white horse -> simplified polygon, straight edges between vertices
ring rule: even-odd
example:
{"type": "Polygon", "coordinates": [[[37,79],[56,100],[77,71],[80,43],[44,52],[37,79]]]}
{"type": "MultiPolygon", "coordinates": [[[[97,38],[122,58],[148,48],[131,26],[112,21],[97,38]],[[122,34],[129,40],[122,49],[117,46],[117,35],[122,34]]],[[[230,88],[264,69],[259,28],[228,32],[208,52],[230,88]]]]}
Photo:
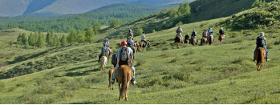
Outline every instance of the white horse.
{"type": "Polygon", "coordinates": [[[101,56],[100,60],[99,64],[100,62],[100,70],[103,71],[104,71],[104,69],[108,62],[108,60],[112,53],[112,50],[110,49],[109,48],[103,56],[101,56]]]}

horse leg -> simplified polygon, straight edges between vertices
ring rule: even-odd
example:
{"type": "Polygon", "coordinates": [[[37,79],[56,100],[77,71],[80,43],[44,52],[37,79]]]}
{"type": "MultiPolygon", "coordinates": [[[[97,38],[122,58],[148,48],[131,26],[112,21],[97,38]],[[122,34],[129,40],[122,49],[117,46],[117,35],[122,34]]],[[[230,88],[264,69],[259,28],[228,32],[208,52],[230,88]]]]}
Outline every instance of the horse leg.
{"type": "Polygon", "coordinates": [[[257,71],[261,71],[261,64],[257,64],[257,71]]]}
{"type": "Polygon", "coordinates": [[[119,100],[123,99],[122,98],[122,92],[121,83],[117,84],[119,85],[119,100]]]}
{"type": "Polygon", "coordinates": [[[125,101],[128,101],[128,90],[130,82],[128,80],[128,83],[125,90],[125,101]]]}

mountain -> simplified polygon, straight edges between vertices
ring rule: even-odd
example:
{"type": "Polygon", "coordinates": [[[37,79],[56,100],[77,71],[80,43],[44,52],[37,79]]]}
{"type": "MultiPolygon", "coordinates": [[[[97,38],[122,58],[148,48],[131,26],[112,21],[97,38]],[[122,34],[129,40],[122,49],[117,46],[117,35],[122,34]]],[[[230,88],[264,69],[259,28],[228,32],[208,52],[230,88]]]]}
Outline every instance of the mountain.
{"type": "Polygon", "coordinates": [[[10,17],[22,15],[24,13],[30,2],[30,0],[0,0],[0,17],[10,17]]]}
{"type": "Polygon", "coordinates": [[[1,0],[0,3],[0,17],[11,17],[25,15],[41,15],[45,16],[52,15],[58,15],[75,14],[79,14],[88,12],[96,9],[115,4],[150,4],[150,6],[162,6],[172,4],[180,3],[184,0],[1,0]]]}
{"type": "Polygon", "coordinates": [[[30,0],[29,4],[27,8],[23,14],[26,15],[34,12],[44,8],[49,5],[50,5],[56,1],[57,0],[30,0]]]}

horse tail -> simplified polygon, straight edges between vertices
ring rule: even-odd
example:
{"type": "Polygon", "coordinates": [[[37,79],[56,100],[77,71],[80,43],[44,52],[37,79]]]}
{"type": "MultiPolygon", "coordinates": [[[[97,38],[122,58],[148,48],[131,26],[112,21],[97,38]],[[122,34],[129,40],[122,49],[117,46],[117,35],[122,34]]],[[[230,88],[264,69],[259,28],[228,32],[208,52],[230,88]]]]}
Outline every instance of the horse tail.
{"type": "Polygon", "coordinates": [[[128,66],[122,66],[121,68],[123,73],[122,78],[123,76],[121,88],[121,92],[122,96],[125,96],[126,94],[126,92],[128,88],[129,82],[130,80],[129,79],[131,75],[130,76],[130,71],[131,71],[128,66]]]}

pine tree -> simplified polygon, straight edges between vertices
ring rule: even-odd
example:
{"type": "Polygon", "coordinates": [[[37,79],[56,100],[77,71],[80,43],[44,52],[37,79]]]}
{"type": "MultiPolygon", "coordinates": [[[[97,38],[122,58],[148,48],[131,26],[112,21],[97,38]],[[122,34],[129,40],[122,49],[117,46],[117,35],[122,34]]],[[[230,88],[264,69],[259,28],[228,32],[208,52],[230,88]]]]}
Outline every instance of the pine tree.
{"type": "Polygon", "coordinates": [[[97,35],[99,32],[101,27],[101,23],[100,22],[96,22],[94,23],[92,28],[93,28],[94,35],[97,35]]]}
{"type": "Polygon", "coordinates": [[[23,37],[22,33],[21,35],[20,33],[17,38],[17,44],[19,45],[23,45],[22,41],[23,37]]]}
{"type": "Polygon", "coordinates": [[[112,19],[110,25],[113,29],[114,28],[119,27],[122,23],[120,20],[116,19],[112,19]]]}
{"type": "Polygon", "coordinates": [[[54,45],[54,46],[59,47],[60,45],[60,40],[59,35],[54,35],[52,41],[53,39],[54,45]]]}
{"type": "Polygon", "coordinates": [[[191,14],[191,8],[189,4],[190,3],[184,3],[180,5],[178,11],[178,15],[181,16],[187,16],[191,14]]]}
{"type": "Polygon", "coordinates": [[[94,32],[89,28],[88,27],[85,31],[85,42],[91,43],[93,40],[93,36],[94,32]]]}
{"type": "Polygon", "coordinates": [[[73,30],[72,29],[67,37],[67,42],[70,44],[72,44],[76,42],[76,32],[73,30]]]}
{"type": "Polygon", "coordinates": [[[23,32],[22,37],[22,43],[26,49],[29,45],[28,40],[28,37],[25,32],[24,34],[23,32]]]}
{"type": "Polygon", "coordinates": [[[68,42],[67,44],[67,39],[66,35],[62,35],[61,39],[60,40],[61,46],[64,46],[62,47],[67,46],[68,42]]]}
{"type": "Polygon", "coordinates": [[[136,27],[134,30],[135,37],[136,36],[142,35],[143,31],[144,30],[140,27],[136,27]]]}
{"type": "Polygon", "coordinates": [[[46,38],[46,42],[48,46],[54,46],[53,35],[53,33],[51,32],[49,33],[47,33],[46,38]]]}
{"type": "Polygon", "coordinates": [[[37,41],[36,46],[40,48],[45,47],[46,43],[45,40],[46,40],[44,35],[41,33],[36,34],[38,35],[37,39],[38,37],[37,41]]]}
{"type": "Polygon", "coordinates": [[[28,36],[28,41],[29,45],[34,47],[37,41],[36,37],[36,33],[30,33],[29,38],[28,36]]]}
{"type": "Polygon", "coordinates": [[[77,39],[78,43],[84,43],[85,41],[85,32],[81,31],[78,31],[76,35],[77,35],[77,39]]]}

